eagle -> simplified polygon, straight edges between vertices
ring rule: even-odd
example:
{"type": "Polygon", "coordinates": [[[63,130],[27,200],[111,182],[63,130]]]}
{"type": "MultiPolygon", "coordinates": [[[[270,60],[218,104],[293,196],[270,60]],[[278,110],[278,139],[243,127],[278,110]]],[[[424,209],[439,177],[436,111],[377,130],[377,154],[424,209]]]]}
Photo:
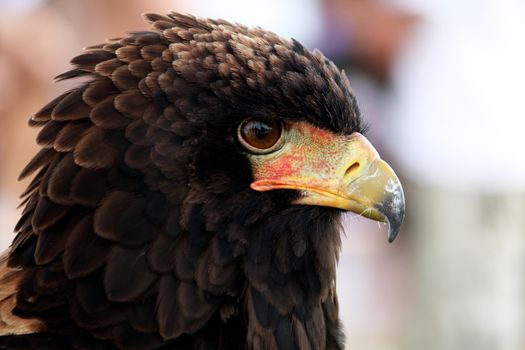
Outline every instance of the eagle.
{"type": "Polygon", "coordinates": [[[340,246],[342,214],[349,211],[389,225],[389,242],[395,239],[404,216],[404,196],[400,180],[363,135],[366,129],[346,75],[317,50],[310,51],[294,39],[285,39],[262,29],[172,12],[167,15],[145,14],[151,30],[134,32],[86,49],[71,61],[72,69],[56,77],[58,81],[80,77],[78,86],[51,101],[31,117],[29,125],[40,128],[36,141],[41,148],[19,176],[34,178],[22,195],[23,212],[15,228],[16,236],[0,263],[0,349],[344,349],[344,338],[339,319],[335,272],[340,246]]]}

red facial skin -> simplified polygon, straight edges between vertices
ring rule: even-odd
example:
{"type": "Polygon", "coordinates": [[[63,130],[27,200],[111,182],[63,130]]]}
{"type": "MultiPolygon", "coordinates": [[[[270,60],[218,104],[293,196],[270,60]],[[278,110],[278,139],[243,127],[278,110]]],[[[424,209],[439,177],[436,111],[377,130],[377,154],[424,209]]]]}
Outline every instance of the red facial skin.
{"type": "Polygon", "coordinates": [[[288,128],[285,143],[281,149],[270,154],[251,156],[252,160],[254,175],[256,181],[252,184],[252,188],[262,190],[260,186],[265,182],[279,182],[286,179],[290,181],[307,180],[311,186],[318,180],[325,182],[331,177],[339,172],[348,155],[348,149],[347,145],[352,136],[335,134],[331,132],[317,128],[310,124],[301,122],[288,128]]]}

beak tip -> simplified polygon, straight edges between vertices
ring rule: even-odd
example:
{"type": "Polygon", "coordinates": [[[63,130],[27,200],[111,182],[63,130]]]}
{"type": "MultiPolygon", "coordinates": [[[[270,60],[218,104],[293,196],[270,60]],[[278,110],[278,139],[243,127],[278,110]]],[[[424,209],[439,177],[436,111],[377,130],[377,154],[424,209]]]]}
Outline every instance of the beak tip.
{"type": "Polygon", "coordinates": [[[391,243],[395,240],[398,235],[400,231],[401,226],[404,219],[404,201],[402,205],[402,206],[398,207],[394,212],[389,212],[385,213],[387,218],[387,221],[389,225],[388,238],[388,242],[391,243]]]}
{"type": "Polygon", "coordinates": [[[388,242],[391,243],[395,240],[399,233],[405,214],[405,203],[404,194],[400,184],[399,183],[395,190],[391,192],[391,195],[387,197],[384,201],[376,207],[380,213],[384,215],[385,219],[389,226],[388,238],[388,242]]]}
{"type": "Polygon", "coordinates": [[[396,227],[390,226],[388,236],[388,242],[392,244],[398,235],[399,231],[399,227],[396,227]]]}

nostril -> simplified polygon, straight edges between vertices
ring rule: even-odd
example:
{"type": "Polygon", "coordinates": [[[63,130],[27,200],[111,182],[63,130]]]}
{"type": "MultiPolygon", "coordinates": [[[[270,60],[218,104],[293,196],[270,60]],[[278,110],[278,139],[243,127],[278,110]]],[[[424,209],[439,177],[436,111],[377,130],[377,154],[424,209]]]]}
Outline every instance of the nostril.
{"type": "Polygon", "coordinates": [[[347,169],[345,173],[344,178],[347,178],[348,176],[352,176],[352,174],[360,168],[360,164],[359,162],[355,162],[349,167],[347,169]]]}

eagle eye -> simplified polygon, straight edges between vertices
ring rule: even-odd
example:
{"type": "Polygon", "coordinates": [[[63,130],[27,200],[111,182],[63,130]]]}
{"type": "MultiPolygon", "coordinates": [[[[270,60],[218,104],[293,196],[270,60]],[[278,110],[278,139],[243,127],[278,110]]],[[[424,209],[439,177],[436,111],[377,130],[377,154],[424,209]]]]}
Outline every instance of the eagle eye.
{"type": "Polygon", "coordinates": [[[273,120],[259,119],[251,118],[245,120],[239,125],[238,132],[238,138],[241,144],[251,152],[259,154],[264,154],[272,152],[278,149],[282,145],[284,132],[283,131],[283,123],[279,121],[273,120]]]}

